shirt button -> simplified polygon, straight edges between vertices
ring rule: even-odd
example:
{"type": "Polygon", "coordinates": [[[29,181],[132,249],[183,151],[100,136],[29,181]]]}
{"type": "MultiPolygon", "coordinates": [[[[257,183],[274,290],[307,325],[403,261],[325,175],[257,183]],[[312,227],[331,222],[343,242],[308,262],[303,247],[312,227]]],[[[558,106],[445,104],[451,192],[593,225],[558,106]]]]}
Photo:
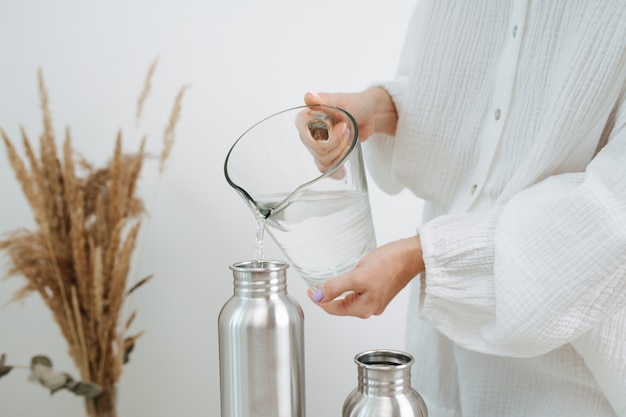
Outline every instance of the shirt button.
{"type": "Polygon", "coordinates": [[[513,38],[517,37],[516,36],[517,30],[517,25],[513,27],[512,34],[513,38]]]}
{"type": "Polygon", "coordinates": [[[470,193],[473,195],[476,192],[477,188],[477,184],[473,184],[471,187],[470,193]]]}
{"type": "Polygon", "coordinates": [[[495,120],[499,120],[499,119],[501,115],[501,111],[500,109],[496,109],[494,114],[495,120]]]}

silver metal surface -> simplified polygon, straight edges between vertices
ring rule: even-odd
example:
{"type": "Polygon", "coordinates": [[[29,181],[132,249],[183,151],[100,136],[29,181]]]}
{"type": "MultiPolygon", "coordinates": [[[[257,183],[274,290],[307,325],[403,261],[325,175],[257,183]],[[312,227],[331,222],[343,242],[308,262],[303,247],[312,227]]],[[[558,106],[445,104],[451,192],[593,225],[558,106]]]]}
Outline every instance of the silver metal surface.
{"type": "Polygon", "coordinates": [[[286,283],[287,263],[276,261],[249,261],[235,264],[230,267],[234,277],[234,294],[222,308],[218,320],[220,365],[221,417],[305,417],[305,393],[303,312],[296,300],[287,294],[286,283]]]}
{"type": "Polygon", "coordinates": [[[374,350],[358,354],[354,359],[358,369],[358,385],[347,397],[343,406],[342,417],[428,417],[426,406],[421,396],[411,386],[411,366],[414,360],[410,354],[398,351],[388,350],[374,350]]]}

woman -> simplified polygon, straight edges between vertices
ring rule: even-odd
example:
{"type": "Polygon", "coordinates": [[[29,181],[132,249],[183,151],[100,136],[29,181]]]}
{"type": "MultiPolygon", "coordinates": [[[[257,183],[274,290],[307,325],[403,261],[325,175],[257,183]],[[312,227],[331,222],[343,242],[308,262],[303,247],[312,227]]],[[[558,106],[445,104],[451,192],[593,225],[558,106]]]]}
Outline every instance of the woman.
{"type": "MultiPolygon", "coordinates": [[[[330,314],[364,317],[382,313],[397,293],[410,282],[414,281],[407,331],[409,351],[415,356],[414,386],[424,396],[431,416],[626,416],[626,188],[626,3],[622,1],[486,1],[421,0],[413,14],[396,79],[359,93],[307,93],[305,103],[341,106],[356,116],[370,174],[384,190],[394,193],[406,187],[425,201],[424,218],[415,235],[380,247],[366,255],[353,271],[328,281],[309,296],[330,314]],[[353,294],[341,299],[334,298],[349,290],[353,294]]],[[[330,143],[311,142],[309,146],[324,164],[342,142],[333,138],[330,143]]]]}

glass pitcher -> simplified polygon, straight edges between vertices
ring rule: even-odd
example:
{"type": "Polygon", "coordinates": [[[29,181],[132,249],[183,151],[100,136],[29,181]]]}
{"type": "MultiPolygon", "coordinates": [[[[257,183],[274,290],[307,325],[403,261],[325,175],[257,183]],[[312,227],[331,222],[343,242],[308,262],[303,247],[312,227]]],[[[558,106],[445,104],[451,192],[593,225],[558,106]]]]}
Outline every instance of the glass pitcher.
{"type": "Polygon", "coordinates": [[[365,253],[376,247],[376,243],[369,202],[368,190],[356,120],[346,111],[338,107],[317,105],[290,108],[265,118],[244,132],[232,146],[225,160],[224,171],[227,181],[244,199],[297,272],[314,289],[330,278],[351,270],[365,253]]]}

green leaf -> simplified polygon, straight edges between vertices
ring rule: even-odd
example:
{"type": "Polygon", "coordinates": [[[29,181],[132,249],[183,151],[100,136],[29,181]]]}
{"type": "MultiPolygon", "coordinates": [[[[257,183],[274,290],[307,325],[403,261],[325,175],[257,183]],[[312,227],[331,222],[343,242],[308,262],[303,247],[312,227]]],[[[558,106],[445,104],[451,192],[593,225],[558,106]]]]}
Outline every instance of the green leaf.
{"type": "Polygon", "coordinates": [[[74,382],[72,381],[67,384],[66,388],[73,392],[77,395],[81,395],[90,398],[96,397],[102,393],[102,388],[97,384],[90,382],[81,381],[79,382],[74,382]]]}
{"type": "Polygon", "coordinates": [[[1,377],[9,373],[13,368],[13,366],[6,366],[2,365],[1,367],[0,365],[0,377],[1,377]]]}
{"type": "Polygon", "coordinates": [[[31,362],[31,369],[36,365],[40,365],[44,366],[48,368],[52,368],[52,362],[50,358],[44,355],[37,355],[32,357],[31,362]]]}

